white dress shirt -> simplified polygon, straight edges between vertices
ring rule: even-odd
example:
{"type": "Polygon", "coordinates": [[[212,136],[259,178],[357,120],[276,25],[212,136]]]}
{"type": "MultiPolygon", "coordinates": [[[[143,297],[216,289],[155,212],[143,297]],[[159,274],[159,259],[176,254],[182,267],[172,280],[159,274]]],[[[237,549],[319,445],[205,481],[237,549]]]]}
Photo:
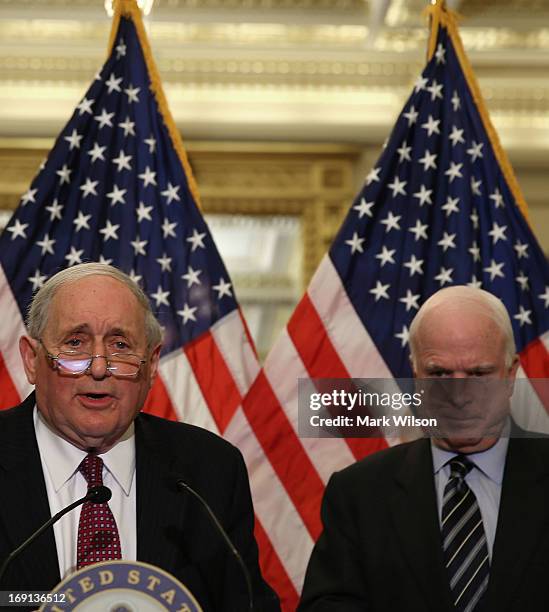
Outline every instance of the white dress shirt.
{"type": "MultiPolygon", "coordinates": [[[[50,510],[52,516],[87,493],[87,482],[78,468],[87,453],[62,438],[51,429],[35,406],[34,413],[34,425],[45,481],[50,510]]],[[[109,452],[100,455],[104,463],[103,472],[103,484],[112,490],[112,497],[109,504],[118,528],[123,559],[135,560],[137,552],[136,521],[135,440],[133,422],[129,429],[109,452]]],[[[76,569],[77,535],[81,506],[64,515],[53,527],[58,559],[61,579],[76,569]]]]}

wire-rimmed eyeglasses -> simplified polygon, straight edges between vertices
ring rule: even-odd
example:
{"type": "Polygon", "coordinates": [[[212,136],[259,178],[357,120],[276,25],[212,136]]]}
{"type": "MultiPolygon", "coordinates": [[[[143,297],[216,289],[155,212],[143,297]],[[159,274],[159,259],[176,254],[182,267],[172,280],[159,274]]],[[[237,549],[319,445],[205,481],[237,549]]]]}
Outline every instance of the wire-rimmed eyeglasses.
{"type": "Polygon", "coordinates": [[[93,354],[83,351],[71,351],[73,350],[62,351],[55,355],[49,352],[41,339],[39,339],[40,344],[44,347],[48,359],[62,372],[66,374],[77,376],[85,374],[90,368],[95,358],[101,358],[105,359],[107,372],[117,377],[134,377],[138,375],[141,365],[148,361],[135,354],[123,353],[112,353],[104,355],[98,354],[93,354]]]}

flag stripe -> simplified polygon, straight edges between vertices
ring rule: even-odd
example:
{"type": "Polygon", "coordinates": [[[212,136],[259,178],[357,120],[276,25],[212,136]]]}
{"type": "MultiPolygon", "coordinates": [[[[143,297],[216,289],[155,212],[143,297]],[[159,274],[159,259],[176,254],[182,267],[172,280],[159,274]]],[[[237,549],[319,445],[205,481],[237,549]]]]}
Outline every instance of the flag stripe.
{"type": "Polygon", "coordinates": [[[339,276],[329,255],[325,255],[320,264],[307,291],[309,297],[324,325],[324,329],[349,375],[354,378],[391,378],[392,374],[364,325],[358,316],[354,307],[350,300],[339,276]]]}
{"type": "Polygon", "coordinates": [[[241,402],[241,394],[211,333],[207,332],[199,338],[185,346],[184,350],[203,396],[219,431],[222,435],[241,402]]]}
{"type": "MultiPolygon", "coordinates": [[[[350,375],[333,345],[324,325],[307,293],[298,305],[292,318],[287,327],[288,333],[301,357],[311,378],[349,378],[350,375]]],[[[375,438],[346,438],[345,441],[356,459],[361,459],[369,453],[387,446],[386,441],[375,438]]]]}
{"type": "Polygon", "coordinates": [[[245,395],[260,369],[256,356],[241,315],[240,310],[235,310],[227,315],[221,320],[212,326],[211,332],[218,349],[222,356],[224,361],[228,368],[241,396],[245,395]]]}
{"type": "MultiPolygon", "coordinates": [[[[2,359],[12,385],[15,389],[20,400],[26,397],[31,391],[32,387],[28,382],[21,366],[21,358],[19,352],[19,338],[27,332],[19,308],[6,277],[3,266],[0,264],[0,310],[3,320],[9,322],[9,324],[0,325],[0,347],[2,347],[2,359]]],[[[5,397],[9,399],[14,396],[10,393],[5,397]]]]}
{"type": "Polygon", "coordinates": [[[2,406],[16,406],[22,399],[19,394],[13,383],[9,372],[6,367],[2,354],[0,352],[0,402],[2,406]]]}
{"type": "Polygon", "coordinates": [[[286,492],[284,485],[270,462],[264,460],[264,451],[243,411],[238,410],[225,433],[225,437],[240,448],[250,472],[250,482],[256,513],[271,543],[295,588],[300,590],[307,561],[313,546],[313,539],[297,511],[296,505],[286,492]]]}
{"type": "Polygon", "coordinates": [[[144,405],[143,410],[153,415],[171,420],[177,420],[177,414],[170,400],[169,395],[163,381],[161,376],[157,376],[151,389],[148,394],[144,405]]]}
{"type": "MultiPolygon", "coordinates": [[[[307,378],[309,375],[295,347],[287,333],[287,330],[283,330],[276,344],[276,354],[281,363],[285,364],[284,370],[275,367],[271,368],[269,357],[265,363],[264,372],[277,399],[280,409],[284,411],[296,434],[298,434],[298,396],[295,392],[296,381],[301,378],[307,378]]],[[[341,469],[353,461],[354,457],[344,439],[335,438],[300,438],[300,442],[315,466],[323,482],[327,483],[333,472],[341,469]]]]}
{"type": "Polygon", "coordinates": [[[256,519],[254,532],[261,554],[261,569],[264,577],[268,583],[277,585],[277,590],[281,603],[282,609],[287,610],[295,610],[298,603],[299,595],[295,587],[292,583],[286,571],[262,526],[260,521],[256,519]]]}
{"type": "Polygon", "coordinates": [[[243,402],[243,408],[247,418],[259,441],[267,458],[280,479],[312,537],[317,538],[320,532],[320,524],[319,509],[315,501],[321,496],[324,486],[318,473],[303,448],[284,412],[280,410],[278,402],[265,374],[261,371],[243,402]]]}
{"type": "Polygon", "coordinates": [[[185,353],[181,349],[161,359],[160,368],[161,377],[178,420],[191,423],[218,433],[216,424],[208,408],[185,353]]]}

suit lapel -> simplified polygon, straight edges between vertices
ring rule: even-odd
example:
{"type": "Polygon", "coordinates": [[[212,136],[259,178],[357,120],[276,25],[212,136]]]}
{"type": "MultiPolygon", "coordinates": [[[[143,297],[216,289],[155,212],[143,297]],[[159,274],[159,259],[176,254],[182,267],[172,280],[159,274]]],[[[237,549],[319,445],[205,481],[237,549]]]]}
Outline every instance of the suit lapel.
{"type": "Polygon", "coordinates": [[[547,511],[547,498],[549,487],[549,441],[544,439],[511,438],[509,444],[503,483],[487,598],[488,609],[504,610],[510,601],[513,591],[521,582],[521,574],[527,570],[529,561],[540,539],[540,533],[547,529],[549,522],[547,511]]]}
{"type": "Polygon", "coordinates": [[[151,424],[141,415],[136,420],[136,462],[137,502],[137,560],[145,561],[168,569],[174,567],[179,546],[177,542],[173,541],[176,535],[163,533],[166,525],[179,525],[183,523],[187,500],[186,496],[177,490],[176,483],[179,478],[186,478],[187,470],[184,465],[169,454],[154,435],[151,424]],[[166,541],[171,539],[172,546],[166,546],[166,541]]]}
{"type": "Polygon", "coordinates": [[[432,610],[438,612],[453,609],[447,577],[444,567],[436,498],[434,483],[432,457],[428,439],[423,439],[409,446],[400,470],[396,473],[394,495],[391,500],[391,510],[395,529],[401,542],[403,554],[423,593],[432,610]]]}
{"type": "MultiPolygon", "coordinates": [[[[8,549],[13,550],[29,537],[34,531],[51,517],[41,462],[36,441],[32,416],[34,403],[34,393],[4,421],[0,440],[0,490],[9,492],[11,502],[0,504],[0,520],[4,523],[9,540],[8,549]]],[[[24,557],[24,563],[18,563],[17,558],[12,562],[17,565],[17,574],[25,574],[27,583],[35,588],[49,589],[60,581],[54,531],[50,529],[29,546],[28,554],[23,553],[19,560],[24,557]]]]}

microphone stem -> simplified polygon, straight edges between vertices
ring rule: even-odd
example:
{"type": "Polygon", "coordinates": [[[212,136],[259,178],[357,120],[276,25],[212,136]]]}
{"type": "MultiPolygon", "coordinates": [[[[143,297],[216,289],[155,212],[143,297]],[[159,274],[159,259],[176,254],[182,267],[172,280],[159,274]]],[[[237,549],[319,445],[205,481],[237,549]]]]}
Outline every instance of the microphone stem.
{"type": "Polygon", "coordinates": [[[88,500],[88,494],[63,509],[52,517],[45,523],[16,549],[12,551],[4,561],[0,569],[0,583],[7,567],[12,560],[47,529],[64,515],[76,507],[88,500]]]}
{"type": "Polygon", "coordinates": [[[253,592],[250,574],[239,552],[233,544],[225,530],[207,503],[199,493],[192,488],[183,480],[180,480],[176,483],[180,490],[184,489],[193,495],[197,499],[206,510],[208,515],[220,534],[221,534],[228,547],[239,564],[245,577],[248,594],[249,606],[249,611],[253,612],[254,608],[253,599],[253,592]]]}

